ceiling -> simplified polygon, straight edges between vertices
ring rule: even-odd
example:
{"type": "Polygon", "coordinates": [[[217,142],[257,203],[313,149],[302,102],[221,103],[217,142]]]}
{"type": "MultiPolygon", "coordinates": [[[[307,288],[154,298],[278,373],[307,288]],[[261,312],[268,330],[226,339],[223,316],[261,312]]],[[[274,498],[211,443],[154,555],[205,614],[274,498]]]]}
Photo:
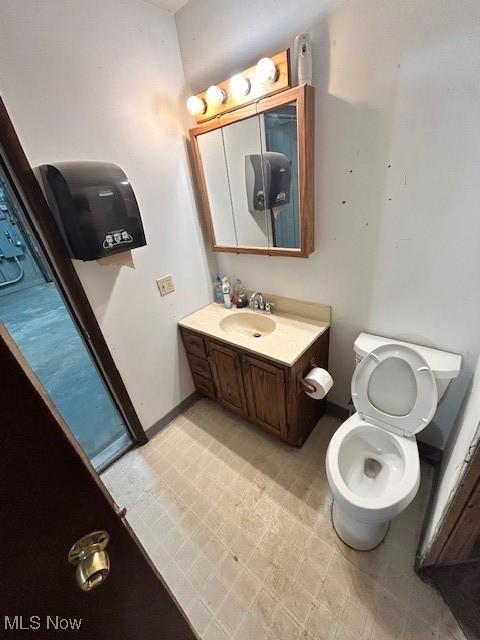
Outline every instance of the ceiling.
{"type": "Polygon", "coordinates": [[[146,2],[168,11],[174,13],[186,4],[189,0],[143,0],[146,2]]]}

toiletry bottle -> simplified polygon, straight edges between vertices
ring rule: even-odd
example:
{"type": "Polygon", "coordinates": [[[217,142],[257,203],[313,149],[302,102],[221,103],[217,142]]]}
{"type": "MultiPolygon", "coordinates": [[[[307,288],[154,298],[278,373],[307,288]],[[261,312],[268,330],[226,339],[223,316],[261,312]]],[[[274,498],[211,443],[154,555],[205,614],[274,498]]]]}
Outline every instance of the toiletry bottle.
{"type": "Polygon", "coordinates": [[[226,276],[222,278],[222,289],[225,308],[230,309],[232,308],[231,293],[230,295],[231,289],[231,287],[228,278],[226,276]]]}
{"type": "Polygon", "coordinates": [[[241,280],[236,278],[234,285],[234,290],[235,304],[237,308],[245,308],[248,304],[248,298],[247,293],[245,289],[241,280]]]}
{"type": "Polygon", "coordinates": [[[220,277],[219,273],[216,274],[215,285],[215,302],[219,304],[223,304],[224,302],[222,287],[222,280],[220,277]]]}
{"type": "Polygon", "coordinates": [[[237,281],[238,279],[237,278],[234,282],[232,287],[231,300],[233,307],[236,307],[237,305],[237,281]]]}

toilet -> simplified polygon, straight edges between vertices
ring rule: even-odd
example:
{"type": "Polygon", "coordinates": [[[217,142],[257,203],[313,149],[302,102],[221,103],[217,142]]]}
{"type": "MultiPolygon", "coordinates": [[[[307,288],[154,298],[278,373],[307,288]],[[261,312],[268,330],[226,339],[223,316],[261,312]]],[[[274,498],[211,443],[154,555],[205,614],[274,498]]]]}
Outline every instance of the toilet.
{"type": "Polygon", "coordinates": [[[352,397],[356,412],[341,425],[330,440],[326,456],[326,469],[328,481],[333,495],[332,518],[336,533],[347,545],[358,550],[370,550],[376,547],[386,535],[390,521],[404,510],[416,496],[420,481],[420,465],[418,449],[415,435],[429,424],[435,413],[438,403],[452,379],[458,376],[461,364],[461,356],[444,351],[378,336],[363,333],[355,340],[354,347],[357,365],[351,383],[352,397]]]}

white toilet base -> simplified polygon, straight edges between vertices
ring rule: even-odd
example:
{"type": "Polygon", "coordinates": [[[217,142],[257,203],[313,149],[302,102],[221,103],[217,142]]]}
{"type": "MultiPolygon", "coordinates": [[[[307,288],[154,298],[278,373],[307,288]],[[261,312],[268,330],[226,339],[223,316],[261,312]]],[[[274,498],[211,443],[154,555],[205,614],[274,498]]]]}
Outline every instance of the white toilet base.
{"type": "Polygon", "coordinates": [[[366,523],[355,520],[348,516],[345,511],[340,508],[334,499],[332,509],[332,517],[333,525],[337,534],[343,542],[354,549],[362,551],[368,551],[374,549],[384,538],[388,530],[390,520],[377,523],[366,523]]]}

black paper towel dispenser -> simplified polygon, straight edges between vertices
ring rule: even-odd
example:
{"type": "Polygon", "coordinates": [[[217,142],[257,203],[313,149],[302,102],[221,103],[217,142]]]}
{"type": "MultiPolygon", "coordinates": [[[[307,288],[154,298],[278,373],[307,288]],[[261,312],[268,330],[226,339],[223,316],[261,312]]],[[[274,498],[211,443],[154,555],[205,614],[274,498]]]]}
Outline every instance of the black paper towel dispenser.
{"type": "Polygon", "coordinates": [[[265,152],[261,154],[245,155],[245,173],[248,208],[252,214],[258,211],[270,210],[289,203],[291,183],[291,167],[289,159],[283,153],[273,152],[265,152]]]}
{"type": "Polygon", "coordinates": [[[128,179],[122,169],[115,164],[92,161],[67,161],[35,167],[34,172],[42,187],[44,193],[69,250],[71,257],[85,261],[93,260],[146,245],[143,226],[135,195],[128,179]]]}

